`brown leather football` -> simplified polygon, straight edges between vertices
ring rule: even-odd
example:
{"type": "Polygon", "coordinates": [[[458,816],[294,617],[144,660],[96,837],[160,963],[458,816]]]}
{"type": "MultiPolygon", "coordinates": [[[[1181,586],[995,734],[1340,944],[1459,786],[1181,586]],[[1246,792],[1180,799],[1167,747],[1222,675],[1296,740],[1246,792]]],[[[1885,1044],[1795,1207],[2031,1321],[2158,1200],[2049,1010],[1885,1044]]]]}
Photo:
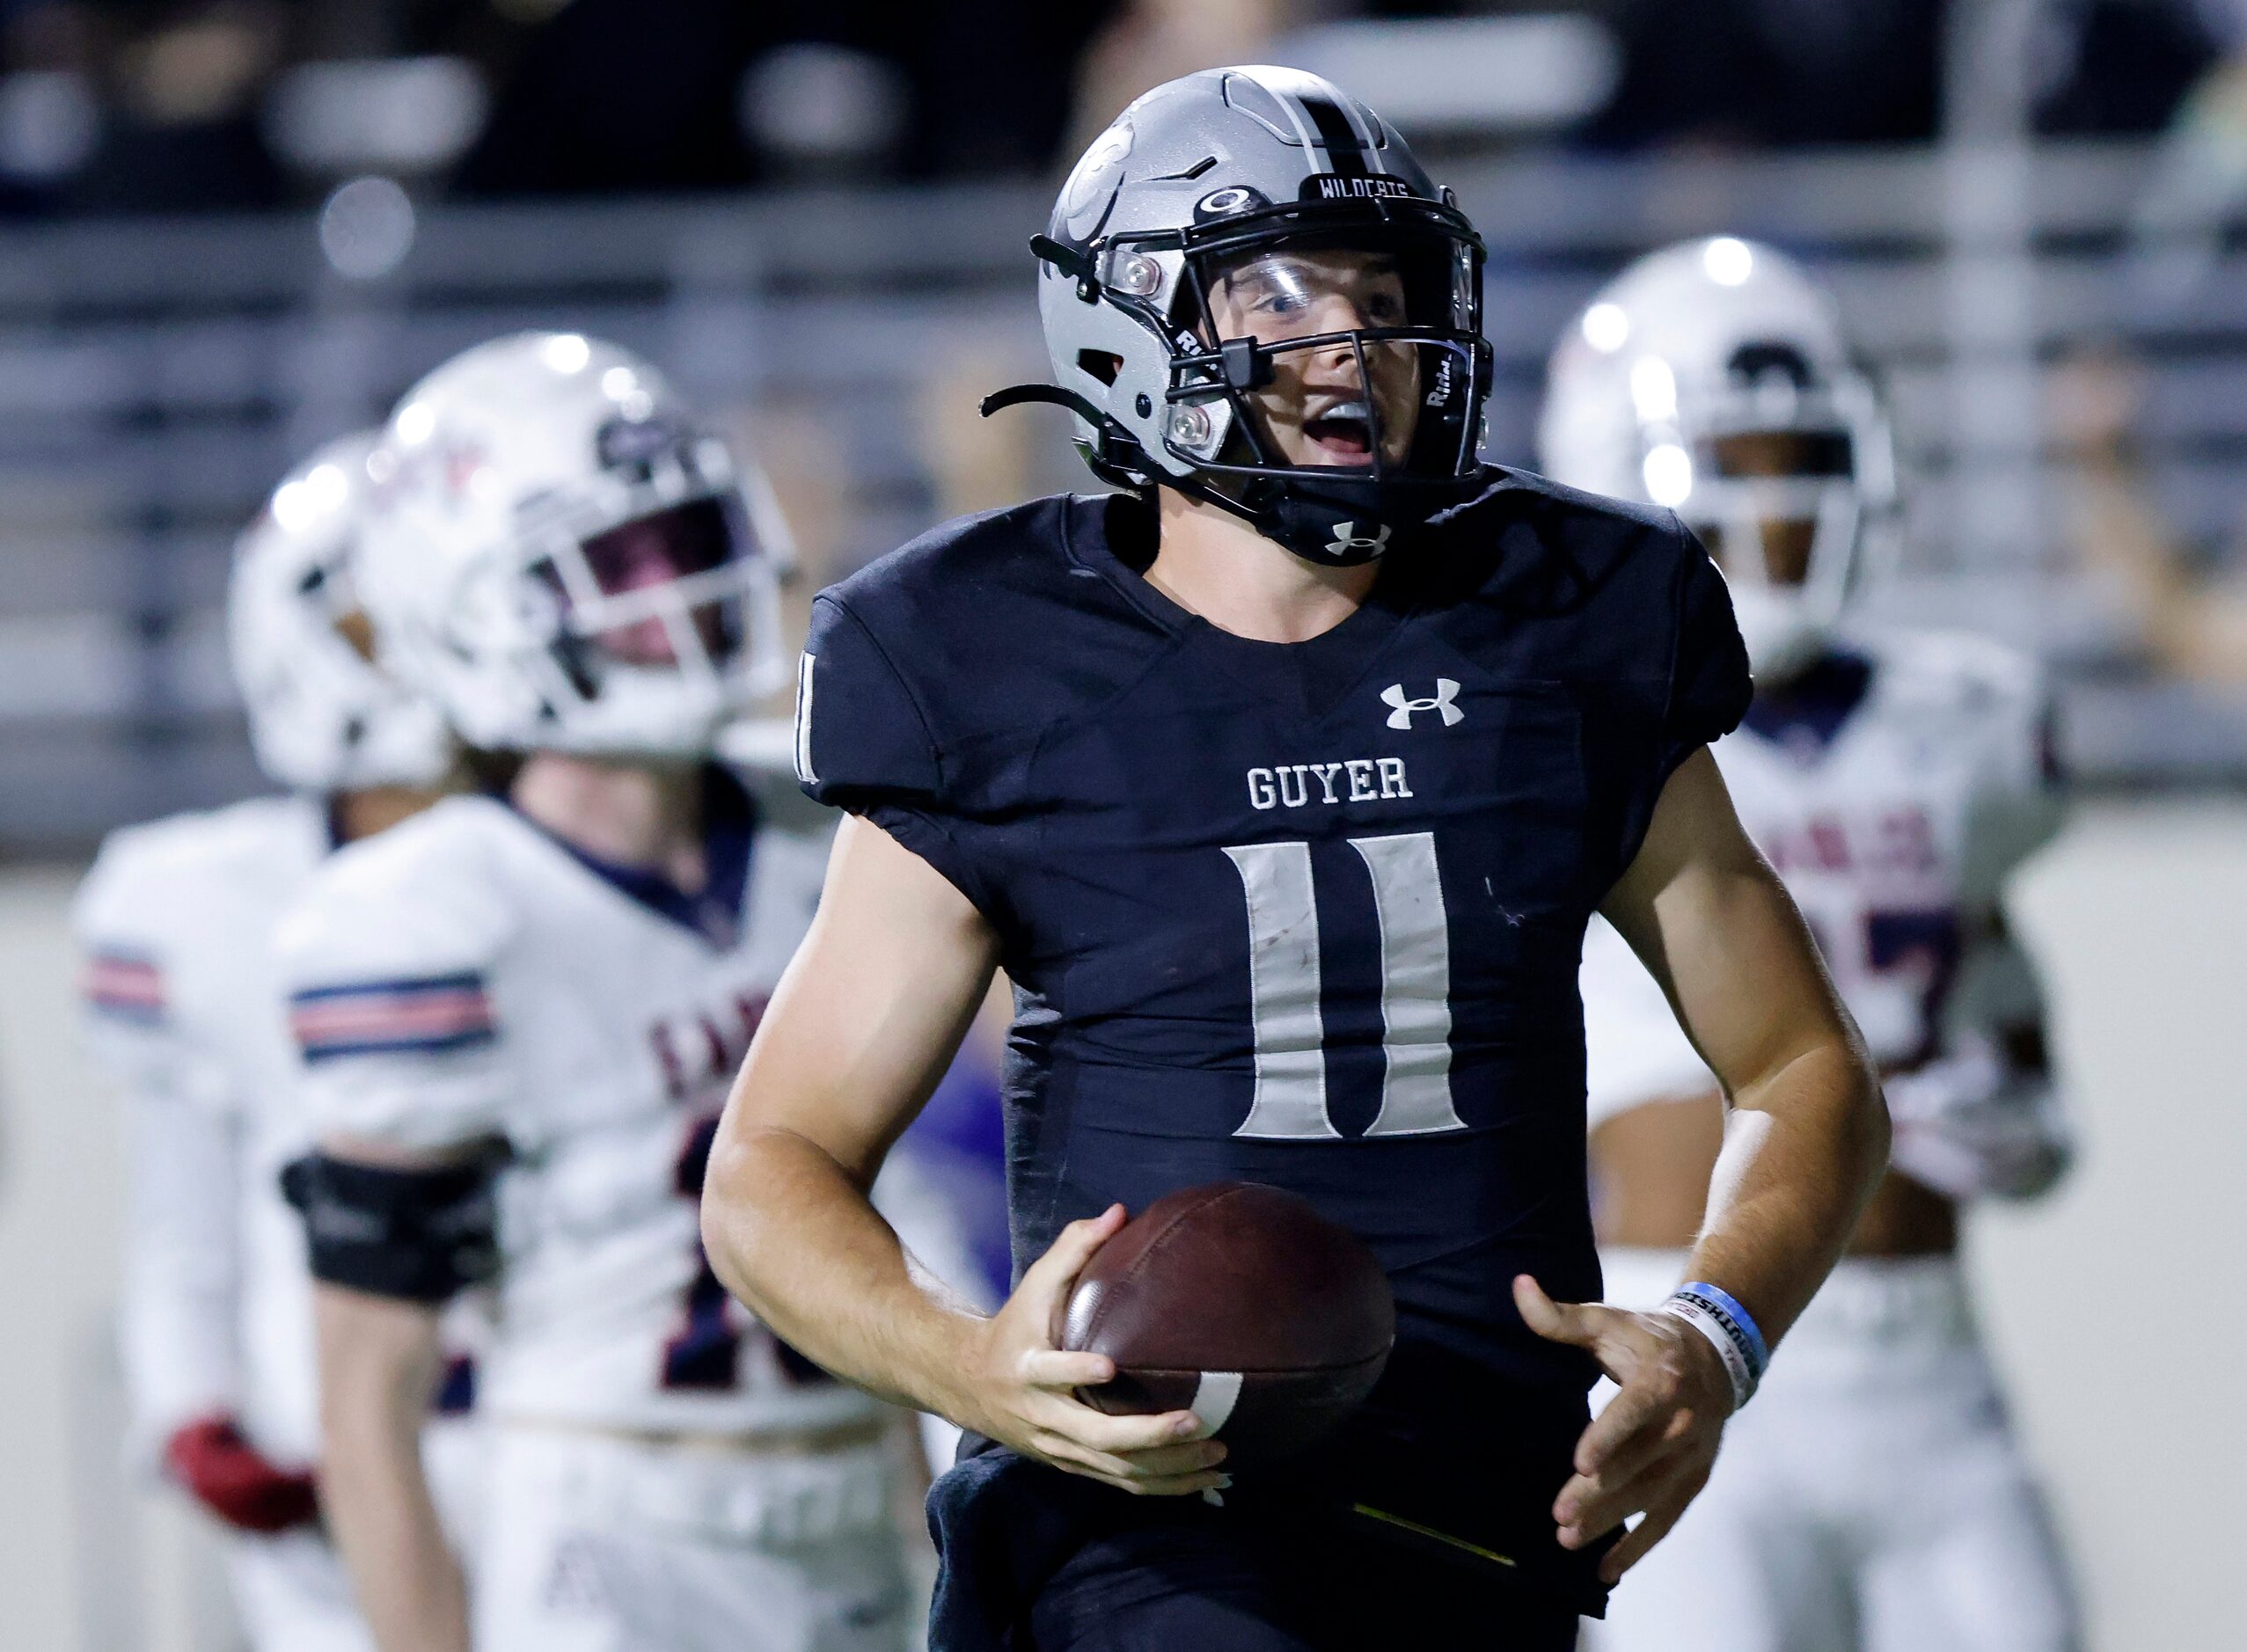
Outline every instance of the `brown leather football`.
{"type": "Polygon", "coordinates": [[[1069,1298],[1059,1346],[1104,1354],[1117,1366],[1113,1380],[1078,1392],[1085,1401],[1114,1414],[1191,1408],[1203,1415],[1229,1448],[1226,1467],[1251,1466],[1300,1451],[1328,1433],[1365,1400],[1382,1371],[1394,1337],[1394,1304],[1387,1277],[1365,1245],[1299,1195],[1260,1183],[1218,1182],[1181,1190],[1151,1203],[1094,1254],[1069,1298]]]}

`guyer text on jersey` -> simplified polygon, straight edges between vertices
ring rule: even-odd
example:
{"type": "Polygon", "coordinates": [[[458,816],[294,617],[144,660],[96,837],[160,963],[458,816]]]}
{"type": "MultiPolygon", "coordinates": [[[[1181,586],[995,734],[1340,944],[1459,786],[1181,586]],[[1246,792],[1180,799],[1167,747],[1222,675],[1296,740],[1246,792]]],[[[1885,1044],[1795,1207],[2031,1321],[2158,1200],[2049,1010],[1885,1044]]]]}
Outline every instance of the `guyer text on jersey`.
{"type": "Polygon", "coordinates": [[[1257,810],[1300,808],[1413,797],[1402,757],[1362,758],[1330,762],[1250,768],[1245,775],[1250,803],[1257,810]]]}

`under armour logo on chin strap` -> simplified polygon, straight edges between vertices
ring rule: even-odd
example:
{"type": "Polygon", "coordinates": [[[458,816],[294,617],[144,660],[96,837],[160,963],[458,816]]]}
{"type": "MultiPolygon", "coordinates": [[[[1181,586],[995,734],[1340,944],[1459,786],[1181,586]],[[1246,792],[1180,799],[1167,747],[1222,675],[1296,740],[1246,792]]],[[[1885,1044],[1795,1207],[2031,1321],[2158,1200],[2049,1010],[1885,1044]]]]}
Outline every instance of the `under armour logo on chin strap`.
{"type": "Polygon", "coordinates": [[[1402,683],[1393,683],[1382,691],[1380,698],[1394,708],[1386,721],[1388,727],[1409,731],[1415,712],[1438,711],[1446,727],[1464,721],[1464,713],[1454,705],[1461,685],[1453,679],[1438,678],[1434,696],[1417,698],[1408,698],[1402,683]]]}
{"type": "Polygon", "coordinates": [[[1339,558],[1370,547],[1372,555],[1377,556],[1384,552],[1392,530],[1387,524],[1376,523],[1371,536],[1361,536],[1357,533],[1357,523],[1353,520],[1334,523],[1335,536],[1324,547],[1332,554],[1339,558]]]}

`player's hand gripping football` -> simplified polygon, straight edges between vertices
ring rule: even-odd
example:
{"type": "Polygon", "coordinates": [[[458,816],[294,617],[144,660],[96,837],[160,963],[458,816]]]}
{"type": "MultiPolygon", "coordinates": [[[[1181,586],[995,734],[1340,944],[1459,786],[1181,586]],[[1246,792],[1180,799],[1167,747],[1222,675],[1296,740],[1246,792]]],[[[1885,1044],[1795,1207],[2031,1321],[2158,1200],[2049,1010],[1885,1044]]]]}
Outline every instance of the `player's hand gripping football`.
{"type": "Polygon", "coordinates": [[[1514,1281],[1514,1299],[1526,1326],[1540,1337],[1590,1351],[1621,1390],[1584,1432],[1575,1451],[1572,1474],[1557,1495],[1553,1509],[1563,1548],[1582,1549],[1636,1513],[1646,1516],[1603,1558],[1599,1575],[1611,1585],[1669,1531],[1707,1481],[1733,1400],[1731,1381],[1716,1352],[1700,1332],[1673,1315],[1633,1312],[1599,1304],[1555,1303],[1531,1276],[1520,1276],[1514,1281]]]}
{"type": "Polygon", "coordinates": [[[1116,1372],[1106,1356],[1060,1350],[1056,1334],[1076,1278],[1094,1253],[1124,1225],[1124,1210],[1116,1204],[1097,1217],[1080,1220],[1065,1226],[1048,1251],[1027,1269],[1014,1292],[980,1332],[970,1358],[970,1414],[957,1420],[1028,1457],[1137,1495],[1183,1495],[1224,1488],[1229,1478],[1217,1470],[1226,1453],[1223,1444],[1202,1438],[1202,1424],[1190,1410],[1149,1415],[1110,1415],[1075,1398],[1075,1388],[1107,1382],[1116,1372]]]}

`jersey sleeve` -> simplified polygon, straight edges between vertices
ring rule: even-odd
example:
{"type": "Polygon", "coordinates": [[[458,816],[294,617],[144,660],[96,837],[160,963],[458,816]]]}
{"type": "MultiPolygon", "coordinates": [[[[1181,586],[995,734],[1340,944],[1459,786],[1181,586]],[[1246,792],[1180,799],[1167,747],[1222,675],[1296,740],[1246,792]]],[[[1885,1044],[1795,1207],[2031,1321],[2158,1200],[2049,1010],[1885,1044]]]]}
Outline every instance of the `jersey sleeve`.
{"type": "Polygon", "coordinates": [[[1662,728],[1659,772],[1663,780],[1692,752],[1733,731],[1747,711],[1753,691],[1747,660],[1724,576],[1697,539],[1680,525],[1681,553],[1672,668],[1662,728]]]}
{"type": "Polygon", "coordinates": [[[145,852],[142,838],[129,830],[107,842],[80,890],[73,910],[82,1021],[87,1050],[121,1092],[128,1166],[124,1267],[119,1306],[121,1352],[132,1412],[133,1456],[153,1463],[171,1431],[194,1416],[233,1410],[240,1402],[241,1371],[237,1326],[239,1275],[237,1168],[241,1123],[223,1063],[196,1034],[194,1013],[179,991],[189,972],[174,938],[187,919],[179,875],[145,852]]]}
{"type": "Polygon", "coordinates": [[[1661,796],[1673,773],[1692,754],[1733,731],[1746,713],[1753,691],[1746,654],[1723,575],[1694,537],[1672,516],[1667,532],[1643,542],[1652,572],[1630,586],[1638,599],[1617,621],[1629,626],[1630,647],[1648,661],[1643,672],[1632,671],[1637,685],[1628,722],[1601,742],[1603,783],[1614,802],[1614,851],[1607,882],[1620,877],[1636,860],[1661,796]]]}
{"type": "Polygon", "coordinates": [[[2064,815],[2063,779],[2057,755],[2057,710],[2042,668],[2023,656],[1994,653],[1985,666],[1986,714],[1983,720],[1979,784],[1970,807],[1959,878],[1961,903],[1970,909],[1994,909],[2012,871],[2056,836],[2064,815]]]}
{"type": "Polygon", "coordinates": [[[333,857],[280,929],[279,945],[303,1098],[314,1132],[381,1140],[410,1150],[438,1150],[506,1133],[513,1078],[492,983],[513,928],[482,867],[431,832],[400,829],[333,857]]]}
{"type": "Polygon", "coordinates": [[[71,917],[78,956],[78,1000],[86,1049],[113,1081],[136,1095],[160,1095],[208,1108],[223,1109],[233,1100],[223,1065],[196,1034],[193,1016],[181,994],[187,983],[176,937],[194,922],[166,866],[144,851],[130,829],[106,842],[78,892],[71,917]]]}
{"type": "Polygon", "coordinates": [[[1587,1125],[1590,1129],[1643,1104],[1704,1093],[1716,1088],[1716,1080],[1684,1033],[1662,988],[1617,931],[1603,918],[1594,917],[1587,932],[1580,975],[1586,1045],[1587,1125]]]}
{"type": "Polygon", "coordinates": [[[889,651],[838,597],[825,593],[815,601],[807,646],[799,666],[795,742],[797,778],[809,797],[867,818],[929,863],[981,909],[992,910],[994,894],[960,839],[958,801],[949,793],[941,749],[922,706],[889,651]]]}
{"type": "Polygon", "coordinates": [[[127,1219],[118,1323],[121,1359],[132,1411],[131,1456],[152,1464],[172,1433],[190,1421],[216,1414],[237,1414],[243,1401],[243,1365],[238,1328],[242,1271],[240,1202],[243,1122],[236,1116],[184,1103],[175,1096],[140,1090],[126,1100],[127,1219]]]}

